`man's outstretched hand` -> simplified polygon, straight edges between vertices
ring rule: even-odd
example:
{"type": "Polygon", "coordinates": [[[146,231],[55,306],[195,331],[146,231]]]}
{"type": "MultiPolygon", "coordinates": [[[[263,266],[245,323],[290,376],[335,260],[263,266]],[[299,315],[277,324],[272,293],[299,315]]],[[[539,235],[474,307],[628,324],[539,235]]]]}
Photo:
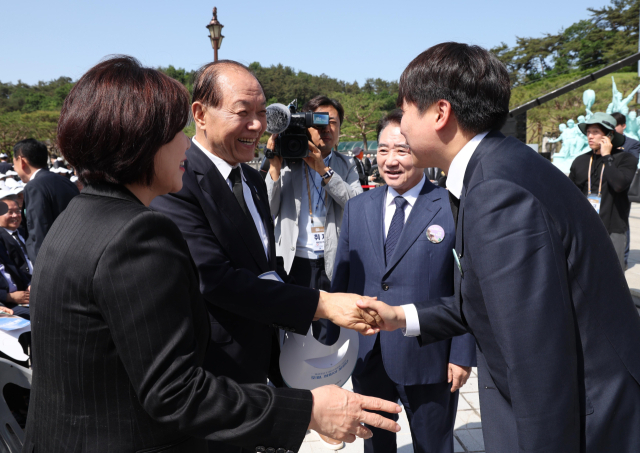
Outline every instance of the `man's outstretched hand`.
{"type": "Polygon", "coordinates": [[[366,319],[375,319],[376,325],[371,328],[387,331],[393,331],[402,328],[406,328],[406,321],[405,312],[402,307],[390,306],[376,299],[368,298],[362,298],[356,302],[357,307],[365,312],[369,318],[366,319]]]}
{"type": "Polygon", "coordinates": [[[364,396],[347,391],[336,386],[332,385],[320,387],[311,391],[313,396],[313,406],[309,428],[328,437],[350,443],[355,441],[356,437],[367,439],[373,436],[371,431],[362,424],[365,424],[390,431],[394,433],[400,431],[400,426],[394,421],[377,414],[368,411],[382,411],[394,414],[400,413],[401,409],[398,404],[372,397],[364,396]]]}
{"type": "Polygon", "coordinates": [[[357,302],[366,300],[375,301],[375,298],[370,298],[354,294],[342,293],[329,293],[321,291],[317,308],[314,319],[327,319],[339,326],[358,331],[364,335],[372,335],[377,333],[381,330],[377,326],[382,320],[374,310],[367,311],[358,307],[357,302]]]}

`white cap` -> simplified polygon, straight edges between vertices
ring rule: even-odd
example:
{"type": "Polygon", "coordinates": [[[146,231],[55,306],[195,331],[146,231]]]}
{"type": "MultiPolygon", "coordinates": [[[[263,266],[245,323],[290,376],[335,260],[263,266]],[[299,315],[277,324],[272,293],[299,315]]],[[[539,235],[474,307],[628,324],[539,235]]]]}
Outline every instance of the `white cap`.
{"type": "Polygon", "coordinates": [[[5,175],[8,176],[18,176],[18,173],[12,170],[8,170],[5,175]]]}
{"type": "Polygon", "coordinates": [[[24,191],[24,185],[18,185],[20,186],[13,187],[11,190],[12,194],[17,195],[22,192],[24,191]]]}
{"type": "Polygon", "coordinates": [[[58,161],[62,162],[64,159],[61,157],[57,157],[56,161],[58,161]]]}
{"type": "Polygon", "coordinates": [[[340,328],[340,335],[338,341],[329,347],[321,343],[314,338],[310,329],[306,336],[288,332],[281,334],[281,350],[279,362],[281,374],[288,387],[311,390],[324,385],[334,384],[340,386],[344,385],[352,374],[357,359],[359,344],[359,335],[356,331],[343,328],[340,328]]]}
{"type": "Polygon", "coordinates": [[[78,177],[74,175],[75,176],[71,176],[70,181],[74,183],[78,181],[78,177]]]}
{"type": "Polygon", "coordinates": [[[4,158],[8,158],[7,154],[5,153],[0,153],[0,159],[4,158]]]}
{"type": "Polygon", "coordinates": [[[11,178],[7,178],[5,181],[5,186],[8,188],[12,188],[17,186],[18,184],[18,183],[15,179],[11,178]]]}
{"type": "Polygon", "coordinates": [[[12,191],[5,188],[4,188],[0,190],[0,200],[1,200],[9,196],[11,196],[15,195],[12,191]]]}

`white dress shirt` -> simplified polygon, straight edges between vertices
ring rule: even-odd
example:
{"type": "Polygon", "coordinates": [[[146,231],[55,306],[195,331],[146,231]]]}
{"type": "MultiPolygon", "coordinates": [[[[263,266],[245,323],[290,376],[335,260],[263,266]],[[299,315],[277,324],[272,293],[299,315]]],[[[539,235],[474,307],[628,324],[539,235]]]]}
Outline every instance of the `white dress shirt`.
{"type": "Polygon", "coordinates": [[[243,186],[243,196],[259,235],[262,242],[265,254],[268,261],[269,257],[269,238],[266,231],[266,228],[255,205],[251,192],[252,189],[248,186],[240,164],[232,166],[218,156],[216,156],[207,150],[193,137],[192,142],[201,149],[204,153],[213,163],[226,181],[231,191],[232,189],[232,184],[229,178],[230,173],[235,167],[240,167],[240,172],[242,176],[243,186]]]}
{"type": "Polygon", "coordinates": [[[33,267],[31,262],[29,258],[25,252],[24,253],[24,248],[26,248],[26,243],[24,239],[20,234],[18,231],[18,236],[17,240],[13,234],[19,230],[11,230],[7,228],[3,228],[11,235],[12,235],[13,239],[22,242],[19,245],[27,264],[28,264],[29,273],[33,275],[33,267]]]}
{"type": "Polygon", "coordinates": [[[42,170],[40,169],[38,169],[34,171],[30,176],[29,181],[33,179],[38,172],[42,170]]]}
{"type": "Polygon", "coordinates": [[[388,186],[384,208],[384,234],[385,242],[391,222],[396,210],[396,206],[394,199],[398,196],[404,197],[407,202],[404,207],[404,218],[406,222],[417,199],[425,183],[426,179],[423,173],[423,176],[419,183],[401,195],[394,189],[388,186]]]}
{"type": "MultiPolygon", "coordinates": [[[[477,147],[489,131],[478,134],[473,138],[460,150],[451,163],[447,177],[447,188],[456,198],[460,198],[463,186],[465,173],[470,160],[477,147]]],[[[405,310],[406,328],[402,330],[405,336],[420,336],[420,327],[418,315],[415,305],[410,304],[401,306],[405,310]]]]}

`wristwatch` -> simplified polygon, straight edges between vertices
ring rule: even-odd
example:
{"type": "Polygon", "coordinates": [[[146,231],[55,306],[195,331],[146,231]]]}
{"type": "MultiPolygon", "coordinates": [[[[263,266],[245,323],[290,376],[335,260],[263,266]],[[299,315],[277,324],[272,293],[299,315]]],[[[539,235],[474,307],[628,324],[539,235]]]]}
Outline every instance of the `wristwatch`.
{"type": "Polygon", "coordinates": [[[329,179],[333,176],[335,172],[329,167],[327,171],[323,176],[322,174],[322,178],[323,180],[327,180],[329,179]]]}

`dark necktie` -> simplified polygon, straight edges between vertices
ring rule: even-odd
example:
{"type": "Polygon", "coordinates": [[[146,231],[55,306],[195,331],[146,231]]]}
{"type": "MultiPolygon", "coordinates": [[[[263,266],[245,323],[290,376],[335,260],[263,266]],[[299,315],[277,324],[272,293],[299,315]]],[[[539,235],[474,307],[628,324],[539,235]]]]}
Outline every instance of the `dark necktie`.
{"type": "Polygon", "coordinates": [[[26,248],[24,244],[20,239],[18,231],[13,231],[15,232],[11,233],[20,246],[25,256],[28,256],[26,248]]]}
{"type": "Polygon", "coordinates": [[[242,176],[240,172],[240,166],[233,168],[229,175],[229,179],[232,184],[232,190],[235,197],[246,216],[251,217],[244,198],[243,191],[242,176]]]}
{"type": "Polygon", "coordinates": [[[449,193],[449,198],[452,212],[456,228],[457,228],[458,219],[458,215],[460,200],[456,197],[450,192],[449,193]]]}
{"type": "Polygon", "coordinates": [[[386,263],[389,263],[393,254],[404,226],[405,218],[404,207],[408,200],[401,196],[397,196],[393,199],[396,205],[396,209],[389,228],[385,245],[385,253],[386,263]]]}

